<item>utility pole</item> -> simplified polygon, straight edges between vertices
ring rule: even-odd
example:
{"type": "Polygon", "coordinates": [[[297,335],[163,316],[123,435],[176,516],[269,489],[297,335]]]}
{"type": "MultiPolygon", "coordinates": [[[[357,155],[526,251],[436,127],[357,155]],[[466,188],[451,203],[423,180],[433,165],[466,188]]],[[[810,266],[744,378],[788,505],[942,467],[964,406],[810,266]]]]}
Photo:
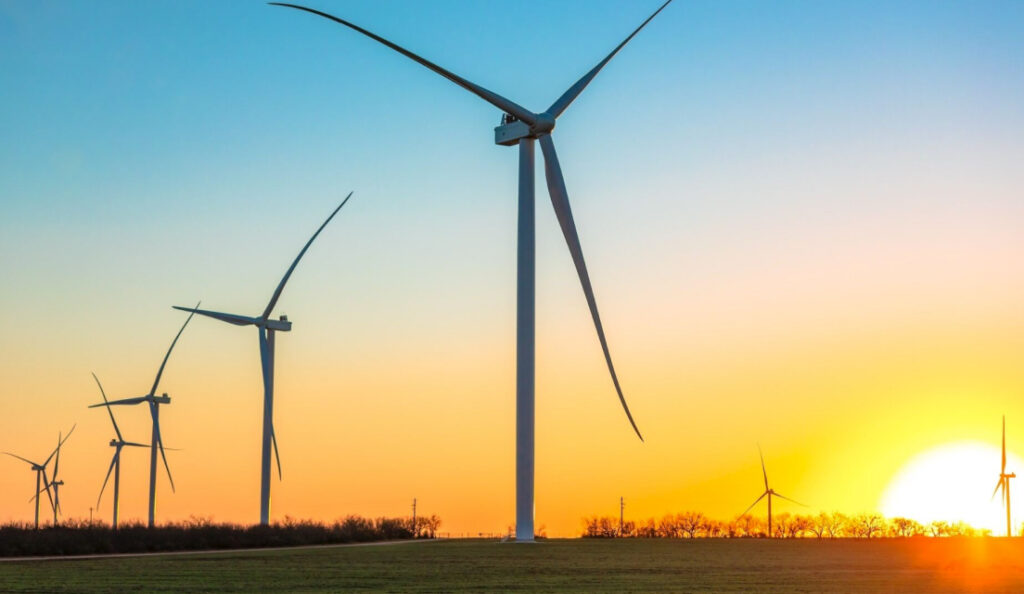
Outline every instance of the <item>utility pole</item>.
{"type": "Polygon", "coordinates": [[[619,535],[621,538],[623,534],[624,522],[624,498],[620,496],[620,516],[619,531],[619,535]]]}
{"type": "Polygon", "coordinates": [[[90,521],[89,519],[90,526],[92,525],[93,521],[93,508],[91,507],[89,508],[90,514],[90,521]]]}
{"type": "Polygon", "coordinates": [[[414,497],[412,504],[412,528],[413,538],[416,539],[416,513],[417,501],[414,497]]]}

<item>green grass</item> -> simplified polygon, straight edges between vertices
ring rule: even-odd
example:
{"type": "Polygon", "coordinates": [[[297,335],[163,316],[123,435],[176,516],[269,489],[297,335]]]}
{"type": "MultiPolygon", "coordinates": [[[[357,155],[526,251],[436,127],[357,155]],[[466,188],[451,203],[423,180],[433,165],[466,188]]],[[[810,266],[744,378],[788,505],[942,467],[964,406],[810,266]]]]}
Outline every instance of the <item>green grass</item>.
{"type": "Polygon", "coordinates": [[[787,541],[706,539],[676,541],[656,540],[556,540],[530,545],[475,541],[449,541],[378,546],[91,560],[0,563],[0,591],[100,592],[133,591],[248,592],[271,590],[293,592],[338,591],[438,592],[507,591],[623,592],[628,591],[796,592],[903,592],[1024,591],[1024,539],[977,539],[840,540],[836,541],[792,540],[787,541]]]}

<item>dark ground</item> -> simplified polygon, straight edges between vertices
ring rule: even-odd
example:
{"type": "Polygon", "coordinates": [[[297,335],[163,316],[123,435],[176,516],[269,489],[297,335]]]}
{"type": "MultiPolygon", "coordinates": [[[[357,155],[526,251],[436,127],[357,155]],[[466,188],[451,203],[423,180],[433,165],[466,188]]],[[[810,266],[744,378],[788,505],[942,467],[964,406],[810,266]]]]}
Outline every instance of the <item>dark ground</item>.
{"type": "Polygon", "coordinates": [[[355,547],[86,560],[0,562],[0,591],[99,592],[152,591],[229,592],[284,591],[293,592],[357,591],[420,592],[516,591],[605,592],[1024,592],[1024,539],[979,538],[975,539],[925,538],[889,540],[753,540],[741,539],[655,540],[554,540],[533,544],[505,544],[492,541],[447,541],[355,547]]]}

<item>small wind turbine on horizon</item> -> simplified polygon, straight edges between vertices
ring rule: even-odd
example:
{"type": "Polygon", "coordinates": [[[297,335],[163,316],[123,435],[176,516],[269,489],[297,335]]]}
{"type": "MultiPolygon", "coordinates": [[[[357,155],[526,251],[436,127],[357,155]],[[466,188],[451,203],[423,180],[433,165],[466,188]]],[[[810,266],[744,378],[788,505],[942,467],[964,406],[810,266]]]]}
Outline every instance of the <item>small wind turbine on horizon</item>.
{"type": "Polygon", "coordinates": [[[155,525],[155,511],[157,464],[157,451],[161,456],[173,493],[175,488],[168,464],[159,423],[159,405],[168,404],[172,401],[166,392],[157,396],[157,389],[168,360],[178,340],[192,318],[191,314],[181,327],[172,342],[159,368],[149,393],[143,396],[112,401],[108,401],[100,388],[104,398],[104,402],[90,405],[89,408],[107,407],[123,405],[136,405],[144,402],[148,403],[152,424],[152,432],[150,448],[150,466],[148,512],[148,527],[152,529],[155,525]]]}
{"type": "Polygon", "coordinates": [[[57,509],[53,496],[50,491],[51,485],[46,472],[46,468],[51,460],[58,454],[60,448],[67,440],[73,432],[77,425],[74,425],[67,435],[61,438],[59,436],[58,445],[42,464],[37,463],[18,455],[8,452],[2,452],[5,454],[28,463],[36,474],[36,484],[35,493],[29,502],[35,501],[35,512],[34,525],[35,529],[39,529],[39,506],[42,493],[45,491],[50,501],[51,506],[54,510],[54,525],[56,525],[56,519],[57,509]]]}
{"type": "Polygon", "coordinates": [[[273,395],[274,373],[275,333],[279,331],[286,332],[291,330],[291,323],[285,315],[280,316],[280,320],[272,320],[270,316],[280,297],[286,284],[297,265],[315,239],[353,195],[351,191],[346,198],[338,205],[307,242],[284,275],[263,312],[257,317],[252,317],[204,310],[175,306],[178,310],[191,312],[189,318],[196,313],[238,326],[254,326],[259,330],[259,335],[264,394],[263,430],[261,452],[261,477],[260,524],[265,525],[269,524],[271,470],[270,451],[272,445],[279,473],[279,481],[282,477],[281,466],[275,431],[273,427],[273,395]]]}
{"type": "Polygon", "coordinates": [[[773,535],[772,496],[777,497],[805,507],[806,505],[796,501],[777,492],[770,488],[765,467],[763,456],[760,446],[758,446],[764,481],[765,491],[739,516],[741,517],[745,515],[764,498],[768,497],[768,536],[770,539],[773,535]]]}
{"type": "MultiPolygon", "coordinates": [[[[118,525],[120,473],[120,457],[122,448],[126,446],[147,448],[152,446],[146,444],[130,442],[124,440],[117,424],[111,406],[105,406],[113,425],[117,439],[111,439],[109,446],[116,448],[99,494],[96,505],[98,510],[104,490],[113,471],[114,475],[113,500],[112,527],[116,532],[118,525]]],[[[109,403],[98,377],[93,373],[94,378],[101,393],[104,403],[109,403]]]]}
{"type": "Polygon", "coordinates": [[[1006,513],[1007,537],[1012,537],[1010,490],[1009,480],[1016,477],[1015,473],[1006,473],[1007,456],[1006,451],[1006,439],[1005,416],[1003,416],[1002,423],[1002,462],[999,476],[999,480],[992,495],[992,500],[1001,489],[1003,496],[1002,498],[1006,513]]]}
{"type": "Polygon", "coordinates": [[[535,113],[506,98],[467,80],[402,47],[350,22],[317,10],[293,4],[276,2],[270,4],[305,11],[341,24],[386,46],[429,69],[486,101],[503,112],[502,125],[495,129],[495,144],[519,147],[519,165],[517,283],[516,426],[516,541],[534,541],[535,321],[535,288],[534,141],[539,141],[545,162],[545,175],[551,202],[582,286],[610,375],[622,407],[637,436],[643,439],[626,402],[614,368],[570,205],[562,171],[551,136],[557,119],[582,92],[613,57],[645,26],[672,1],[667,0],[608,55],[567,90],[546,111],[535,113]]]}

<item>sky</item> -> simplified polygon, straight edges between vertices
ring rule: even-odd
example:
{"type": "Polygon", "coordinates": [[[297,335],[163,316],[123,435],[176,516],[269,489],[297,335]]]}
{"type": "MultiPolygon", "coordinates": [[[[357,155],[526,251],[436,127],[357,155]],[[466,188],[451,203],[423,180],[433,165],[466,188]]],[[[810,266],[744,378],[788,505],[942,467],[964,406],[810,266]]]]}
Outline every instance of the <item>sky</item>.
{"type": "MultiPolygon", "coordinates": [[[[557,122],[555,141],[616,368],[645,443],[635,437],[616,399],[578,281],[538,174],[536,523],[552,535],[575,535],[585,514],[617,514],[620,495],[635,519],[696,508],[721,519],[738,515],[762,490],[757,445],[761,444],[774,489],[809,505],[793,511],[882,511],[887,490],[915,458],[957,442],[998,447],[1001,415],[1006,415],[1010,453],[1024,449],[1024,167],[1024,5],[1017,2],[690,2],[675,0],[619,54],[557,122]]],[[[273,484],[272,518],[408,515],[413,497],[451,533],[503,532],[514,521],[516,154],[492,142],[501,114],[489,104],[382,46],[327,20],[258,2],[0,2],[0,450],[45,459],[59,433],[78,423],[61,459],[65,515],[87,517],[109,464],[113,432],[89,372],[97,373],[111,399],[144,395],[183,316],[172,304],[257,315],[302,244],[350,190],[356,193],[302,260],[277,306],[295,325],[277,341],[275,420],[285,478],[273,484]]],[[[320,0],[309,5],[345,17],[537,112],[544,109],[657,7],[658,1],[383,2],[320,0]]],[[[160,414],[177,492],[160,476],[157,521],[204,517],[241,523],[258,520],[261,395],[257,331],[196,318],[179,341],[160,386],[173,400],[160,414]]],[[[0,459],[0,521],[30,520],[33,477],[24,462],[0,459]]],[[[145,518],[148,455],[130,450],[123,455],[121,517],[145,518]]],[[[116,411],[127,440],[147,441],[149,422],[144,408],[116,411]]],[[[1000,467],[996,454],[978,499],[986,504],[1000,467]]],[[[110,520],[107,493],[96,516],[110,520]]]]}

